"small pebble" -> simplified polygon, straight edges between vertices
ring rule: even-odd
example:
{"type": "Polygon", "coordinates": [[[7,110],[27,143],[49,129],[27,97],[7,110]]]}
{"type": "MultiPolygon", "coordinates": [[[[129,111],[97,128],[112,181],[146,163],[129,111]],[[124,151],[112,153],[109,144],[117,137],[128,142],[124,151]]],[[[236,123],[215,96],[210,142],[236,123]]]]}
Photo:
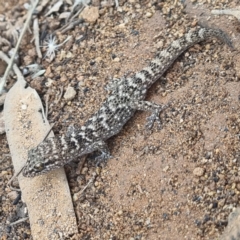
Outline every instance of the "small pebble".
{"type": "Polygon", "coordinates": [[[73,99],[74,99],[75,95],[76,97],[76,92],[74,88],[69,86],[66,91],[64,95],[64,99],[69,101],[73,99]]]}
{"type": "Polygon", "coordinates": [[[163,168],[163,171],[166,172],[168,171],[170,167],[169,166],[165,166],[167,167],[163,168]]]}
{"type": "Polygon", "coordinates": [[[12,191],[8,193],[8,197],[12,200],[15,200],[18,196],[19,195],[16,191],[12,191]]]}
{"type": "Polygon", "coordinates": [[[150,18],[151,16],[152,18],[152,13],[151,12],[147,12],[146,15],[146,17],[150,18]]]}
{"type": "Polygon", "coordinates": [[[96,22],[96,21],[99,17],[99,12],[98,7],[85,7],[81,14],[80,15],[80,19],[81,17],[87,22],[92,23],[92,24],[96,22]]]}
{"type": "Polygon", "coordinates": [[[203,176],[203,175],[205,171],[203,168],[199,167],[198,167],[194,169],[193,172],[194,175],[199,177],[203,176]]]}
{"type": "Polygon", "coordinates": [[[115,62],[119,62],[121,60],[117,57],[112,60],[115,62]]]}

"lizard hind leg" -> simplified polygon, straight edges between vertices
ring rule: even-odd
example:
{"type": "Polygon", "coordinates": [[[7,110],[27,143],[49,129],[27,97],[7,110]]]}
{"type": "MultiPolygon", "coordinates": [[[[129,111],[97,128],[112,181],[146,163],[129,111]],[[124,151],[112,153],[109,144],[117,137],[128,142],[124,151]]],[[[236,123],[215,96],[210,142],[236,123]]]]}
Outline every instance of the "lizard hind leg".
{"type": "Polygon", "coordinates": [[[103,150],[99,150],[101,151],[101,155],[100,155],[95,158],[96,162],[96,165],[99,166],[101,162],[104,162],[113,157],[111,156],[109,151],[107,150],[108,151],[103,150]]]}
{"type": "Polygon", "coordinates": [[[132,101],[130,105],[133,109],[137,110],[148,111],[152,112],[152,113],[147,119],[146,125],[145,125],[147,129],[151,129],[153,126],[154,122],[158,123],[157,124],[158,129],[161,129],[162,127],[161,121],[160,118],[160,113],[170,105],[168,104],[164,105],[160,105],[147,101],[132,101]]]}

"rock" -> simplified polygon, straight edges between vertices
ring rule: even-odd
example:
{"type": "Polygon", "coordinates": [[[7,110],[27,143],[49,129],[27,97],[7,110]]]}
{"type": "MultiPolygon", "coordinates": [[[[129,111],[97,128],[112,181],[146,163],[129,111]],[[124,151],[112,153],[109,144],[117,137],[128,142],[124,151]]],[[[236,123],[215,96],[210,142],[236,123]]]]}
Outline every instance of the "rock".
{"type": "Polygon", "coordinates": [[[99,17],[99,11],[98,7],[87,6],[87,8],[86,6],[82,12],[79,17],[84,19],[87,22],[92,23],[92,24],[96,22],[96,21],[99,17]]]}
{"type": "Polygon", "coordinates": [[[8,193],[8,197],[13,201],[14,200],[18,197],[19,194],[15,191],[12,191],[8,193]]]}
{"type": "Polygon", "coordinates": [[[76,95],[76,92],[74,88],[69,86],[66,91],[64,95],[64,99],[70,101],[68,100],[72,100],[76,95]]]}
{"type": "Polygon", "coordinates": [[[193,172],[194,175],[199,177],[203,176],[203,175],[205,171],[203,168],[199,167],[198,167],[194,169],[193,172]]]}
{"type": "Polygon", "coordinates": [[[36,77],[36,78],[32,80],[30,85],[32,85],[30,86],[39,92],[42,92],[43,91],[44,83],[45,78],[43,77],[36,77]]]}
{"type": "Polygon", "coordinates": [[[112,60],[115,62],[119,62],[121,60],[117,57],[112,60]]]}
{"type": "Polygon", "coordinates": [[[147,12],[146,15],[146,17],[150,18],[151,16],[152,18],[152,13],[151,12],[147,12]]]}
{"type": "Polygon", "coordinates": [[[30,48],[32,49],[29,49],[27,54],[31,57],[35,57],[36,55],[36,49],[34,48],[30,48]]]}
{"type": "Polygon", "coordinates": [[[48,66],[45,73],[45,76],[49,76],[50,72],[51,74],[52,72],[51,66],[48,66]]]}
{"type": "Polygon", "coordinates": [[[163,168],[163,172],[167,172],[168,171],[170,167],[167,165],[167,166],[163,168]]]}

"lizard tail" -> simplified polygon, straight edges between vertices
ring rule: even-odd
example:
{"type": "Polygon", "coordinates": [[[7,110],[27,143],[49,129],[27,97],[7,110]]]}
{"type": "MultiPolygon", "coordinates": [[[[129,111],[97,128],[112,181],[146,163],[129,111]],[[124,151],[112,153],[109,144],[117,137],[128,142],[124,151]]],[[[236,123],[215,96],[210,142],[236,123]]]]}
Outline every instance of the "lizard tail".
{"type": "Polygon", "coordinates": [[[174,41],[165,49],[157,53],[155,58],[150,62],[149,66],[144,68],[143,70],[135,74],[134,78],[133,78],[135,82],[139,82],[140,79],[143,85],[144,83],[148,89],[152,84],[162,76],[165,72],[182,53],[192,46],[209,38],[215,37],[226,43],[229,47],[233,48],[232,42],[226,33],[219,29],[205,28],[202,27],[193,31],[190,31],[178,39],[174,41]]]}

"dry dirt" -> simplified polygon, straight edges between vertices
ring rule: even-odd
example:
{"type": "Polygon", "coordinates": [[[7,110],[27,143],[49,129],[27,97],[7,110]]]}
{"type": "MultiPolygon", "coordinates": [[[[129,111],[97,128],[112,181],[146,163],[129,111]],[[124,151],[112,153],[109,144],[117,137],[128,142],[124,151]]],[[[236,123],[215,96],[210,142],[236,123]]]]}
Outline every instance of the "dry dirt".
{"type": "MultiPolygon", "coordinates": [[[[104,87],[111,77],[119,77],[123,75],[129,75],[145,66],[160,46],[162,50],[172,41],[199,24],[223,29],[233,41],[234,49],[229,48],[218,40],[212,39],[194,46],[181,56],[167,72],[150,90],[147,99],[160,104],[171,101],[171,106],[162,113],[163,130],[157,131],[155,127],[151,132],[145,130],[144,126],[148,113],[139,112],[129,121],[120,134],[108,141],[113,158],[98,168],[94,161],[95,154],[88,157],[82,169],[78,160],[65,167],[67,173],[80,233],[68,239],[169,239],[217,239],[227,225],[229,214],[239,205],[240,195],[240,134],[239,102],[240,94],[239,29],[239,23],[235,18],[227,16],[211,16],[212,9],[237,7],[237,1],[156,1],[120,1],[121,11],[117,11],[115,7],[108,6],[100,9],[100,16],[95,24],[81,24],[64,34],[56,33],[60,43],[70,34],[73,38],[59,50],[55,59],[50,63],[44,58],[41,63],[46,72],[44,76],[33,80],[29,75],[26,79],[30,85],[37,90],[44,102],[49,95],[49,122],[55,122],[54,131],[56,135],[64,131],[70,124],[81,125],[100,105],[106,96],[104,87]],[[73,100],[67,101],[63,98],[57,102],[61,86],[65,92],[68,86],[73,86],[78,93],[73,100]],[[98,173],[93,182],[82,195],[78,194],[85,186],[94,173],[98,173]]],[[[13,174],[11,159],[3,157],[10,152],[4,133],[0,138],[1,165],[0,178],[0,239],[32,239],[28,221],[9,228],[9,223],[19,219],[18,213],[23,203],[19,200],[14,202],[6,185],[13,174]]],[[[19,66],[24,67],[28,64],[41,61],[36,57],[34,45],[30,43],[31,35],[24,37],[19,53],[20,61],[19,66]]],[[[27,12],[23,9],[23,1],[0,2],[0,13],[11,19],[27,12]],[[20,14],[13,13],[21,6],[20,14]]],[[[53,27],[50,22],[56,22],[57,14],[47,18],[39,16],[40,25],[50,25],[46,32],[50,33],[53,27]]],[[[10,79],[7,88],[11,87],[14,81],[10,79]]],[[[93,1],[96,6],[99,1],[93,1]]]]}

